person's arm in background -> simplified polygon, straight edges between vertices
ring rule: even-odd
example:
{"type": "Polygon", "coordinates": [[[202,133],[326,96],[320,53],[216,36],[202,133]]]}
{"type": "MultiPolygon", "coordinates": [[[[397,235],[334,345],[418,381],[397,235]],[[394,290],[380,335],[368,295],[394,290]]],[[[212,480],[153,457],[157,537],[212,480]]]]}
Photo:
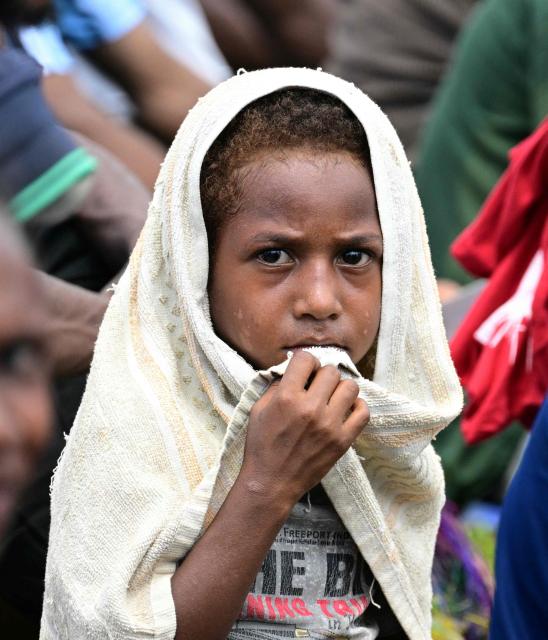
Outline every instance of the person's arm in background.
{"type": "Polygon", "coordinates": [[[276,42],[268,30],[255,13],[251,11],[245,0],[200,0],[216,41],[232,68],[237,69],[241,67],[252,69],[274,66],[280,64],[280,53],[277,49],[276,42]]]}
{"type": "Polygon", "coordinates": [[[333,0],[304,0],[297,3],[291,0],[201,0],[204,9],[218,44],[231,65],[235,68],[242,67],[249,69],[288,64],[314,66],[321,64],[327,53],[327,39],[328,29],[334,14],[335,5],[333,0]]]}
{"type": "MultiPolygon", "coordinates": [[[[73,133],[76,141],[98,160],[98,167],[93,176],[89,192],[71,216],[79,222],[82,231],[101,252],[102,257],[112,266],[113,274],[123,268],[133,248],[144,222],[150,197],[150,193],[131,172],[106,150],[81,135],[73,133]]],[[[112,293],[107,290],[96,292],[84,289],[42,272],[37,272],[43,291],[47,315],[44,327],[56,376],[70,375],[83,372],[89,367],[98,331],[112,293]]],[[[56,219],[50,220],[45,212],[29,224],[41,226],[58,223],[56,219]]]]}
{"type": "Polygon", "coordinates": [[[137,108],[137,118],[145,127],[167,143],[171,141],[188,112],[201,96],[205,95],[210,87],[189,69],[166,53],[156,41],[153,34],[144,21],[117,40],[101,43],[89,53],[90,57],[115,79],[129,93],[137,108]]]}
{"type": "Polygon", "coordinates": [[[284,53],[284,63],[289,64],[297,63],[306,66],[315,66],[321,64],[328,54],[328,33],[336,12],[336,0],[302,0],[298,2],[291,0],[246,0],[247,4],[259,15],[265,24],[270,25],[278,40],[278,45],[284,53]]]}
{"type": "Polygon", "coordinates": [[[165,152],[162,146],[152,138],[136,128],[114,120],[92,104],[79,90],[70,75],[50,74],[43,78],[43,92],[54,114],[65,127],[81,133],[112,152],[149,188],[153,188],[165,152]]]}
{"type": "Polygon", "coordinates": [[[48,355],[51,361],[54,375],[58,376],[73,375],[85,372],[90,364],[98,331],[108,304],[111,294],[107,292],[93,292],[66,282],[39,270],[34,270],[41,287],[45,313],[43,330],[48,346],[48,355]]]}
{"type": "Polygon", "coordinates": [[[63,225],[68,221],[90,248],[99,253],[108,277],[115,275],[125,264],[144,222],[151,194],[136,177],[109,152],[79,134],[71,136],[61,128],[46,104],[40,89],[40,72],[36,64],[24,53],[3,47],[4,41],[0,30],[0,79],[9,79],[8,91],[0,93],[0,120],[10,123],[1,139],[0,158],[1,198],[5,200],[11,214],[24,228],[42,268],[36,275],[42,283],[45,303],[44,329],[51,347],[54,372],[58,375],[74,374],[85,371],[89,365],[98,329],[110,297],[110,293],[89,291],[46,273],[48,260],[59,260],[59,253],[50,240],[62,237],[66,229],[63,225]]]}
{"type": "Polygon", "coordinates": [[[149,203],[151,199],[151,191],[108,150],[77,132],[71,132],[77,143],[99,162],[94,175],[91,189],[74,214],[81,226],[84,233],[101,252],[103,257],[112,267],[114,271],[120,270],[126,262],[138,238],[146,218],[149,203]]]}

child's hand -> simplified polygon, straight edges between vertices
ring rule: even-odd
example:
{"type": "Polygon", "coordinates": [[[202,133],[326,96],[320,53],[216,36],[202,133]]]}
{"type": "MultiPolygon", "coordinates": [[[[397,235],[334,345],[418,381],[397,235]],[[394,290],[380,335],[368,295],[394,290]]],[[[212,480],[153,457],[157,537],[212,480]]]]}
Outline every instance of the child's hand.
{"type": "Polygon", "coordinates": [[[277,500],[287,500],[291,507],[303,494],[318,483],[351,445],[369,420],[369,411],[366,403],[358,397],[358,385],[352,380],[341,380],[339,370],[333,366],[320,367],[318,360],[308,352],[300,351],[294,355],[281,381],[273,384],[251,410],[244,459],[239,479],[246,482],[248,489],[254,492],[272,494],[277,500]]]}

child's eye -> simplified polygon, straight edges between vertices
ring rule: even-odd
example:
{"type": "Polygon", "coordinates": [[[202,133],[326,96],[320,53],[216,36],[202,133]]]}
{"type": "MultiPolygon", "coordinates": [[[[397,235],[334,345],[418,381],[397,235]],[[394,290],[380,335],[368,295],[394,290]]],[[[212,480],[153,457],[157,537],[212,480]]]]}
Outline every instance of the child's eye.
{"type": "Polygon", "coordinates": [[[281,265],[290,263],[292,260],[288,253],[286,251],[279,249],[268,249],[260,252],[257,256],[259,261],[269,265],[281,265]]]}
{"type": "Polygon", "coordinates": [[[342,264],[352,266],[365,266],[372,260],[372,256],[367,252],[363,250],[349,250],[342,252],[336,261],[342,264]]]}

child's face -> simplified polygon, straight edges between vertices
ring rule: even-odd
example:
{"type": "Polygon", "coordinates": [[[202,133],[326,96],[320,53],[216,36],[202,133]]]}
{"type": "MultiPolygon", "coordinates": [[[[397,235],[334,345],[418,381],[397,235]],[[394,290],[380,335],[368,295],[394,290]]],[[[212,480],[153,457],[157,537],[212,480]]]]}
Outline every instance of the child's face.
{"type": "Polygon", "coordinates": [[[378,218],[373,183],[368,171],[352,156],[344,152],[324,154],[299,150],[286,152],[281,159],[259,159],[249,164],[243,181],[241,206],[237,214],[226,222],[219,232],[211,270],[209,289],[212,320],[217,334],[257,368],[267,368],[285,360],[288,351],[312,345],[336,346],[347,351],[354,363],[358,363],[372,346],[379,327],[381,306],[382,235],[378,218]]]}

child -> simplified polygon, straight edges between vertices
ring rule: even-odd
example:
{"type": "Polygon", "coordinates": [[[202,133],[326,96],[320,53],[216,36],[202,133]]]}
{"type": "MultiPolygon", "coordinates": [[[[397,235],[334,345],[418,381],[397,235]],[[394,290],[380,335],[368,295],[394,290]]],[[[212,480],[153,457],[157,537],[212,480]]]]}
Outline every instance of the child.
{"type": "Polygon", "coordinates": [[[443,495],[443,476],[429,440],[460,410],[461,393],[447,350],[420,207],[407,162],[393,129],[375,105],[352,86],[319,70],[275,69],[240,75],[215,88],[188,115],[164,163],[144,231],[107,312],[100,334],[86,394],[53,483],[51,534],[41,638],[275,639],[289,637],[330,638],[430,637],[431,561],[443,495]]]}

